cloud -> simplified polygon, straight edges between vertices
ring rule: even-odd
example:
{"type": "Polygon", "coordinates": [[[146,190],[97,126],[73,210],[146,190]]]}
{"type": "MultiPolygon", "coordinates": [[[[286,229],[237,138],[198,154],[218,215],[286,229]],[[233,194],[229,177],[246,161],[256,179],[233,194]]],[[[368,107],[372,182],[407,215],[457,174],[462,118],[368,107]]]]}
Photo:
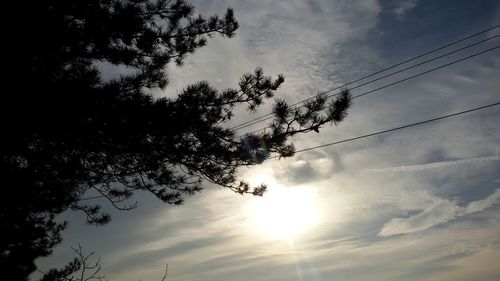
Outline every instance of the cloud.
{"type": "Polygon", "coordinates": [[[461,207],[450,201],[442,199],[420,213],[409,218],[395,218],[384,224],[378,235],[381,236],[388,236],[416,232],[428,229],[437,225],[445,223],[460,217],[482,211],[492,206],[498,202],[500,198],[500,189],[497,189],[496,191],[485,199],[471,202],[467,207],[461,207]]]}
{"type": "Polygon", "coordinates": [[[388,236],[415,232],[427,229],[455,218],[463,213],[463,209],[448,200],[442,200],[430,208],[422,212],[415,216],[408,218],[398,218],[392,219],[383,226],[379,233],[380,236],[388,236]]]}
{"type": "Polygon", "coordinates": [[[462,159],[447,161],[436,162],[423,164],[413,165],[408,165],[393,167],[374,169],[368,170],[375,172],[411,172],[432,169],[444,168],[462,164],[477,164],[486,163],[492,161],[500,161],[500,156],[490,156],[486,157],[476,157],[472,158],[462,159]]]}
{"type": "Polygon", "coordinates": [[[497,190],[491,195],[485,199],[484,200],[480,200],[469,203],[467,207],[466,208],[466,214],[471,214],[473,213],[482,211],[490,207],[496,203],[500,198],[500,189],[497,190]]]}
{"type": "Polygon", "coordinates": [[[291,185],[306,183],[310,183],[315,181],[328,179],[333,175],[342,171],[342,162],[336,153],[332,153],[331,156],[310,154],[304,157],[300,157],[291,161],[286,161],[273,165],[273,176],[280,182],[291,185]]]}
{"type": "MultiPolygon", "coordinates": [[[[478,214],[476,219],[483,218],[492,222],[479,224],[472,219],[462,221],[425,232],[416,233],[412,235],[405,235],[386,237],[374,241],[325,246],[322,251],[318,251],[309,256],[311,261],[327,280],[398,280],[408,281],[413,280],[426,280],[431,277],[440,276],[456,276],[454,272],[459,271],[467,274],[468,278],[461,278],[456,280],[471,280],[474,275],[481,276],[494,274],[499,275],[498,268],[490,263],[476,270],[474,265],[480,263],[483,257],[499,257],[500,253],[498,233],[499,229],[498,222],[495,218],[497,210],[492,210],[486,213],[478,214]]],[[[441,280],[438,278],[432,278],[429,280],[441,280]]],[[[497,280],[495,279],[479,279],[483,280],[497,280]]],[[[450,277],[445,280],[454,280],[450,277]]]]}
{"type": "MultiPolygon", "coordinates": [[[[368,48],[363,44],[355,43],[366,39],[366,35],[375,27],[380,9],[379,2],[374,0],[350,1],[298,1],[276,1],[267,0],[258,2],[250,1],[199,1],[199,10],[208,13],[220,13],[220,7],[232,6],[241,25],[235,37],[229,40],[214,38],[208,42],[207,46],[187,58],[182,68],[169,67],[170,87],[160,95],[172,96],[192,81],[206,80],[219,89],[236,86],[240,76],[260,65],[268,75],[284,74],[286,81],[277,93],[277,97],[284,97],[291,103],[311,97],[319,91],[337,86],[342,81],[341,76],[359,71],[365,63],[373,60],[376,56],[372,49],[368,48]]],[[[256,117],[237,107],[233,121],[235,125],[256,117]]],[[[270,102],[261,107],[263,113],[270,111],[270,102]]],[[[262,127],[262,123],[254,127],[249,127],[243,131],[250,131],[262,127]]]]}
{"type": "MultiPolygon", "coordinates": [[[[295,247],[267,240],[257,234],[242,208],[249,198],[210,186],[201,194],[188,199],[183,207],[162,206],[153,198],[139,202],[148,207],[118,217],[102,231],[72,226],[65,234],[65,244],[55,250],[58,257],[67,246],[80,243],[102,257],[104,269],[115,269],[105,273],[110,280],[160,280],[165,263],[169,263],[169,280],[294,280],[302,276],[304,280],[435,280],[496,280],[494,262],[480,267],[481,259],[498,260],[500,249],[493,247],[499,232],[498,210],[492,208],[500,199],[500,192],[490,188],[499,184],[497,156],[482,157],[486,155],[500,155],[498,120],[498,110],[489,110],[429,125],[316,150],[279,161],[269,161],[256,167],[242,169],[241,177],[258,184],[274,176],[279,183],[304,184],[317,189],[323,216],[321,224],[300,241],[296,241],[295,247]]],[[[381,10],[379,1],[331,1],[327,0],[295,1],[274,0],[252,1],[198,0],[195,6],[207,14],[220,14],[228,6],[232,6],[241,25],[236,37],[229,40],[213,38],[206,47],[187,59],[184,68],[170,67],[172,84],[163,95],[173,95],[188,83],[205,79],[220,89],[235,86],[240,75],[260,64],[268,74],[284,73],[287,81],[277,95],[293,102],[310,96],[317,90],[324,90],[367,74],[390,63],[394,57],[383,58],[368,40],[380,32],[386,34],[385,40],[410,56],[417,53],[388,30],[376,30],[381,10]]],[[[336,128],[325,128],[320,134],[295,136],[294,141],[298,149],[352,137],[492,102],[498,99],[500,57],[491,55],[455,66],[356,100],[347,119],[336,128]]],[[[392,5],[388,13],[406,15],[418,1],[399,1],[399,10],[392,5]]],[[[234,123],[240,123],[254,117],[236,112],[234,123]]],[[[352,92],[358,93],[377,87],[370,85],[352,92]]],[[[424,41],[426,48],[436,45],[432,42],[424,41]]],[[[67,253],[60,264],[73,254],[67,253]]]]}
{"type": "Polygon", "coordinates": [[[402,1],[398,1],[397,7],[393,9],[394,13],[399,17],[397,18],[402,18],[407,12],[416,7],[418,0],[400,0],[402,1]]]}
{"type": "Polygon", "coordinates": [[[486,248],[458,260],[452,260],[447,266],[452,270],[440,270],[431,276],[428,276],[424,281],[465,281],[474,280],[495,281],[500,279],[500,273],[498,270],[498,262],[500,259],[500,250],[493,248],[486,248]]]}
{"type": "Polygon", "coordinates": [[[223,243],[226,243],[234,237],[222,234],[224,233],[219,233],[207,237],[196,239],[191,239],[179,242],[177,241],[169,245],[152,250],[143,250],[137,253],[127,255],[119,259],[115,259],[113,265],[105,269],[109,272],[121,271],[124,267],[129,269],[135,269],[156,264],[161,261],[167,261],[177,256],[189,255],[208,247],[223,243]]]}

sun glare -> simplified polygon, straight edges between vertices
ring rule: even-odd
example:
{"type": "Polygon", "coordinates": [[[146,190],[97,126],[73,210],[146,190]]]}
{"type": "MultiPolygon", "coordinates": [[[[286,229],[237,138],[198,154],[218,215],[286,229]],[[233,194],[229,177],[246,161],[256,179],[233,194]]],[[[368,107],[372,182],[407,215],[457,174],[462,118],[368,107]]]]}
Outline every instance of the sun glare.
{"type": "Polygon", "coordinates": [[[318,217],[318,213],[316,208],[315,195],[313,189],[309,188],[288,188],[276,187],[270,190],[262,197],[254,198],[250,204],[249,209],[250,214],[255,223],[258,231],[276,239],[287,239],[292,238],[304,232],[316,223],[318,217]]]}

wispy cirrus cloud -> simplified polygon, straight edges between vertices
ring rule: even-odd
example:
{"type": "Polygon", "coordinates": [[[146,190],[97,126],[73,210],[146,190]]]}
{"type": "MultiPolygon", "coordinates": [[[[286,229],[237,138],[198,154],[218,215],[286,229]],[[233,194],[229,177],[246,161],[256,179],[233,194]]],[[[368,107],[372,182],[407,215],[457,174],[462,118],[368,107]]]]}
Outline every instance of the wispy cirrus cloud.
{"type": "Polygon", "coordinates": [[[404,234],[421,231],[453,220],[459,217],[482,211],[492,206],[500,201],[500,189],[497,189],[494,193],[484,199],[471,202],[465,207],[462,207],[451,201],[443,199],[437,200],[433,205],[414,216],[407,218],[395,218],[384,224],[379,233],[380,236],[388,236],[400,234],[404,234]]]}
{"type": "MultiPolygon", "coordinates": [[[[259,184],[263,174],[292,189],[296,185],[318,190],[318,204],[322,209],[321,223],[292,244],[268,240],[257,233],[243,206],[252,199],[210,186],[201,194],[188,199],[183,207],[162,206],[155,198],[144,198],[133,214],[117,215],[110,225],[98,230],[72,224],[59,251],[79,243],[103,256],[103,268],[109,280],[160,280],[166,263],[170,264],[168,280],[351,280],[498,280],[498,269],[488,261],[500,260],[498,203],[500,199],[498,168],[500,149],[497,110],[491,110],[407,130],[312,151],[279,161],[272,160],[251,169],[242,169],[241,177],[259,184]]],[[[198,0],[195,6],[206,14],[220,14],[228,6],[232,6],[241,25],[235,38],[209,40],[208,46],[187,59],[184,68],[170,67],[171,86],[158,95],[174,95],[188,83],[204,80],[221,89],[236,85],[240,75],[261,65],[268,74],[285,73],[286,81],[278,95],[292,102],[310,97],[319,90],[325,90],[367,74],[371,71],[441,44],[419,36],[418,26],[410,26],[405,20],[413,16],[410,11],[432,1],[398,1],[384,12],[392,21],[382,29],[377,24],[382,21],[382,1],[313,0],[307,1],[252,1],[198,0]],[[380,58],[386,47],[377,50],[370,40],[378,36],[393,48],[380,58]],[[401,28],[412,40],[403,40],[391,31],[391,27],[401,28]],[[396,48],[400,57],[391,53],[396,48]]],[[[356,100],[347,119],[336,128],[325,128],[315,135],[294,136],[294,140],[298,149],[357,136],[453,112],[498,100],[500,56],[496,53],[465,62],[356,100]]],[[[389,83],[410,73],[354,90],[355,94],[389,83]]],[[[238,111],[234,119],[235,124],[254,118],[238,111]]],[[[440,9],[428,15],[419,22],[443,16],[440,9]]],[[[451,34],[443,30],[442,36],[451,34]]]]}

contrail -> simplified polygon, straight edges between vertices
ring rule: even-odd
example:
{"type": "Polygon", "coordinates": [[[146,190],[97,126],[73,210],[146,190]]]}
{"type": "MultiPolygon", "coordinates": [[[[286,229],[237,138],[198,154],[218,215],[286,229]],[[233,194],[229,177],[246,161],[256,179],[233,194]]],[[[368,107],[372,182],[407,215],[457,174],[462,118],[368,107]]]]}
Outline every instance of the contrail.
{"type": "Polygon", "coordinates": [[[367,171],[376,172],[410,172],[431,169],[448,167],[461,164],[481,163],[485,162],[496,161],[500,161],[500,156],[491,156],[487,157],[479,157],[463,159],[447,161],[439,162],[425,163],[427,164],[410,165],[391,167],[376,169],[370,169],[367,171]]]}

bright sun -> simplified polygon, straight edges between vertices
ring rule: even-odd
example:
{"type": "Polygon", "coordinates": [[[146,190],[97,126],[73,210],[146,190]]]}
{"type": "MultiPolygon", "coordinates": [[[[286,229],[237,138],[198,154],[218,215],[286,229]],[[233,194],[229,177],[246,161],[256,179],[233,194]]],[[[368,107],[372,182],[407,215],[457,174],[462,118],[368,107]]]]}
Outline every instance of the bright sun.
{"type": "Polygon", "coordinates": [[[317,222],[318,214],[316,207],[315,196],[314,191],[310,188],[285,188],[275,186],[275,188],[269,191],[262,197],[254,198],[249,206],[250,214],[254,221],[259,231],[266,234],[275,239],[287,239],[292,238],[305,231],[317,222]]]}

